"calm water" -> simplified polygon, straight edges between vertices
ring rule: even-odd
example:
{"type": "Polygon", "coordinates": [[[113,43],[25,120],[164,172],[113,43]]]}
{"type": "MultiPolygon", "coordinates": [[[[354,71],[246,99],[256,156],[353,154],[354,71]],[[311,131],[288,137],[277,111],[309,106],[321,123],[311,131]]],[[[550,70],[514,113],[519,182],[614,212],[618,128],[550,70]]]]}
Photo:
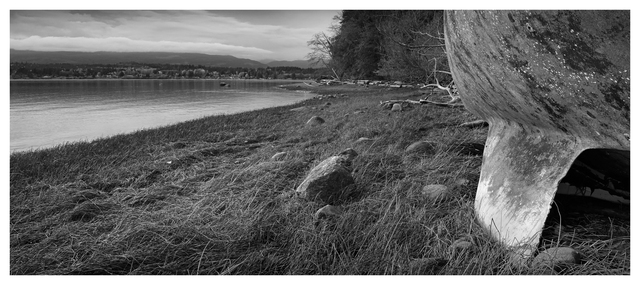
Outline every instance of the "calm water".
{"type": "Polygon", "coordinates": [[[276,87],[293,81],[241,80],[33,80],[31,81],[11,81],[10,86],[10,144],[11,152],[52,146],[69,141],[91,140],[142,129],[156,127],[217,114],[227,114],[295,103],[312,97],[312,94],[283,90],[276,87]],[[220,87],[220,82],[227,82],[231,87],[220,87]]]}

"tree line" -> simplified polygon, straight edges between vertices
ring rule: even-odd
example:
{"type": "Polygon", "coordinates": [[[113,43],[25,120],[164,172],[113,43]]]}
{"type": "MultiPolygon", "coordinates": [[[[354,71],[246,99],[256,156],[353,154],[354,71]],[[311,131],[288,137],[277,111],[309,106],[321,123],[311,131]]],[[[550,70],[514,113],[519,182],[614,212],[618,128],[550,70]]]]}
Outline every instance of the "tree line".
{"type": "Polygon", "coordinates": [[[373,11],[361,10],[356,11],[346,10],[334,17],[334,23],[329,29],[328,33],[323,32],[315,34],[308,44],[312,51],[306,56],[313,63],[326,66],[330,71],[332,76],[338,80],[359,79],[395,80],[414,83],[436,83],[444,85],[451,80],[444,44],[443,22],[444,12],[437,10],[409,10],[391,11],[377,10],[373,11]]]}
{"type": "Polygon", "coordinates": [[[263,67],[257,68],[235,67],[217,67],[188,64],[151,64],[131,62],[116,64],[97,64],[45,63],[11,62],[10,67],[10,73],[12,79],[29,78],[33,79],[42,78],[103,78],[108,76],[118,78],[133,74],[141,78],[156,78],[160,77],[179,78],[234,78],[277,79],[315,79],[323,76],[324,70],[313,68],[287,67],[263,67]],[[197,72],[198,70],[206,72],[204,74],[197,72]]]}

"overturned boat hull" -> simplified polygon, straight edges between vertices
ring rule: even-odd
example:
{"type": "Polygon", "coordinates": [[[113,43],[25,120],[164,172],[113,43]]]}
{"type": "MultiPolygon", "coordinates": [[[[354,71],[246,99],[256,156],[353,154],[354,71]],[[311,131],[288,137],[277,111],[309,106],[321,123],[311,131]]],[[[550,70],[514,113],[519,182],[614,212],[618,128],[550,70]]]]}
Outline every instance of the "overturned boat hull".
{"type": "Polygon", "coordinates": [[[519,248],[525,257],[534,251],[539,241],[541,232],[559,183],[580,153],[588,149],[601,149],[630,150],[630,11],[447,11],[445,17],[445,32],[447,53],[451,70],[462,100],[467,109],[489,122],[490,128],[483,156],[481,175],[476,195],[475,208],[479,221],[496,238],[508,245],[519,248]]]}

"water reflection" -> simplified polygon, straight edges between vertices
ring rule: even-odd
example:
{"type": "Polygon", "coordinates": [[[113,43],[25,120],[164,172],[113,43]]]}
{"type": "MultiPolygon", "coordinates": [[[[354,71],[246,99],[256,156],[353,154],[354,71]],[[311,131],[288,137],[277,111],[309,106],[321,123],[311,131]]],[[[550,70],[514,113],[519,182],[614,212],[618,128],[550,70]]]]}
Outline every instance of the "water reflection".
{"type": "Polygon", "coordinates": [[[156,127],[217,114],[227,114],[275,106],[290,104],[312,97],[313,94],[287,91],[275,87],[281,84],[289,83],[293,81],[242,80],[224,80],[230,87],[220,87],[220,80],[34,80],[32,81],[12,81],[10,85],[10,143],[12,152],[34,148],[48,147],[68,141],[89,140],[142,129],[156,127]]]}

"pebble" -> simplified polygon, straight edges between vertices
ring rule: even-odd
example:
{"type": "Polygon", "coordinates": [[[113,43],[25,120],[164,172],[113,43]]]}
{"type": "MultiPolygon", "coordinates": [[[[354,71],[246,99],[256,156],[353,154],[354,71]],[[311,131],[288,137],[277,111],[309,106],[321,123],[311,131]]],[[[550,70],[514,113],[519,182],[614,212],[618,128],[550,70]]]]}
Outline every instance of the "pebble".
{"type": "Polygon", "coordinates": [[[539,253],[534,259],[532,263],[534,267],[546,266],[552,268],[556,269],[560,268],[565,265],[572,264],[576,264],[580,263],[582,258],[580,253],[574,249],[570,247],[554,247],[545,250],[539,253]]]}
{"type": "Polygon", "coordinates": [[[445,198],[448,192],[448,188],[444,185],[438,184],[431,184],[429,185],[425,185],[422,190],[422,193],[428,197],[428,198],[436,200],[439,199],[445,198]]]}

